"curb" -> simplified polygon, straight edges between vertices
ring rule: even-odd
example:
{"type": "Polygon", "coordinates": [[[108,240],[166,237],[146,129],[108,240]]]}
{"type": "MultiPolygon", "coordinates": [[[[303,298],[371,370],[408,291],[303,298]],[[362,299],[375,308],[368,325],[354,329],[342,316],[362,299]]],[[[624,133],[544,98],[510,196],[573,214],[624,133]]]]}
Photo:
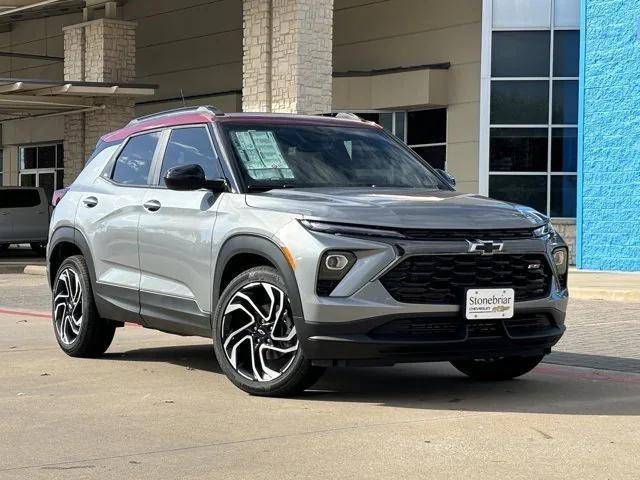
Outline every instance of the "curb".
{"type": "Polygon", "coordinates": [[[26,274],[31,275],[46,276],[46,266],[40,265],[31,265],[17,264],[13,265],[9,264],[10,265],[0,265],[0,274],[26,274]]]}
{"type": "Polygon", "coordinates": [[[47,270],[45,266],[35,265],[27,265],[26,267],[25,265],[23,272],[24,274],[46,276],[47,272],[47,270]]]}
{"type": "Polygon", "coordinates": [[[640,291],[636,290],[617,290],[583,287],[571,287],[570,285],[569,290],[570,298],[581,300],[602,300],[607,301],[640,303],[640,291]]]}

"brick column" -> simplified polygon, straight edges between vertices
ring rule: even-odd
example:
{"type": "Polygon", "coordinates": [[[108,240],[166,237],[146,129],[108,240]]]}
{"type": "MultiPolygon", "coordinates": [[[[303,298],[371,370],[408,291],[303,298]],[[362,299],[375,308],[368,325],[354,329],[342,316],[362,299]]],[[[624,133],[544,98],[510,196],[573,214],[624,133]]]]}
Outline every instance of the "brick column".
{"type": "Polygon", "coordinates": [[[299,113],[320,113],[329,112],[331,108],[333,11],[333,0],[243,0],[244,39],[243,44],[243,111],[265,111],[299,113]]]}
{"type": "MultiPolygon", "coordinates": [[[[136,23],[106,18],[70,26],[64,28],[64,38],[65,58],[64,71],[66,80],[98,82],[132,83],[135,79],[135,33],[136,23]]],[[[89,156],[100,136],[125,125],[134,115],[134,101],[129,98],[95,98],[95,105],[105,105],[106,108],[79,114],[65,115],[65,184],[69,184],[77,175],[84,165],[85,160],[89,156]]]]}

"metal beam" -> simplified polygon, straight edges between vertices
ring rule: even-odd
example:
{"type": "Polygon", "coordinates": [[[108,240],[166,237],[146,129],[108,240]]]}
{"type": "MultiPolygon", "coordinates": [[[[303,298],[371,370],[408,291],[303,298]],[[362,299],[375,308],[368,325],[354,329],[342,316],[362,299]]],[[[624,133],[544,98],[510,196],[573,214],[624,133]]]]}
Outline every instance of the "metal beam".
{"type": "Polygon", "coordinates": [[[61,62],[64,61],[64,57],[45,55],[28,54],[15,52],[0,51],[0,57],[10,57],[27,59],[40,60],[57,61],[61,62]]]}

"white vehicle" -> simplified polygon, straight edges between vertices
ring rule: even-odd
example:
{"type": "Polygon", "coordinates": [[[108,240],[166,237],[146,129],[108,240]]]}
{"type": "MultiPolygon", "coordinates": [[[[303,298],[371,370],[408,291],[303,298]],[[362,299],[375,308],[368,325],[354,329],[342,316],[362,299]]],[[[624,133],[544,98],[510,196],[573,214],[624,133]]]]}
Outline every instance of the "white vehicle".
{"type": "Polygon", "coordinates": [[[44,189],[32,187],[0,187],[0,253],[6,251],[11,244],[29,243],[36,253],[44,254],[47,240],[51,208],[44,189]]]}

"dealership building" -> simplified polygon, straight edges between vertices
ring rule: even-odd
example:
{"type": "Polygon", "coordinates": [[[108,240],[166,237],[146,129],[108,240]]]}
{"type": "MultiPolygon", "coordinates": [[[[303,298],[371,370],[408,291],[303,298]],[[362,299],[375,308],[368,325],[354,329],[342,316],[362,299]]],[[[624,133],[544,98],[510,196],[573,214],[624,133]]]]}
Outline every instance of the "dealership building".
{"type": "Polygon", "coordinates": [[[527,204],[550,216],[572,247],[572,256],[580,268],[640,271],[640,76],[640,7],[635,0],[333,0],[13,0],[0,6],[0,109],[2,161],[0,171],[2,185],[37,185],[51,192],[72,182],[101,135],[123,125],[136,116],[186,105],[213,104],[226,111],[255,111],[319,113],[349,111],[375,121],[404,141],[434,167],[445,168],[456,178],[458,191],[527,204]]]}

